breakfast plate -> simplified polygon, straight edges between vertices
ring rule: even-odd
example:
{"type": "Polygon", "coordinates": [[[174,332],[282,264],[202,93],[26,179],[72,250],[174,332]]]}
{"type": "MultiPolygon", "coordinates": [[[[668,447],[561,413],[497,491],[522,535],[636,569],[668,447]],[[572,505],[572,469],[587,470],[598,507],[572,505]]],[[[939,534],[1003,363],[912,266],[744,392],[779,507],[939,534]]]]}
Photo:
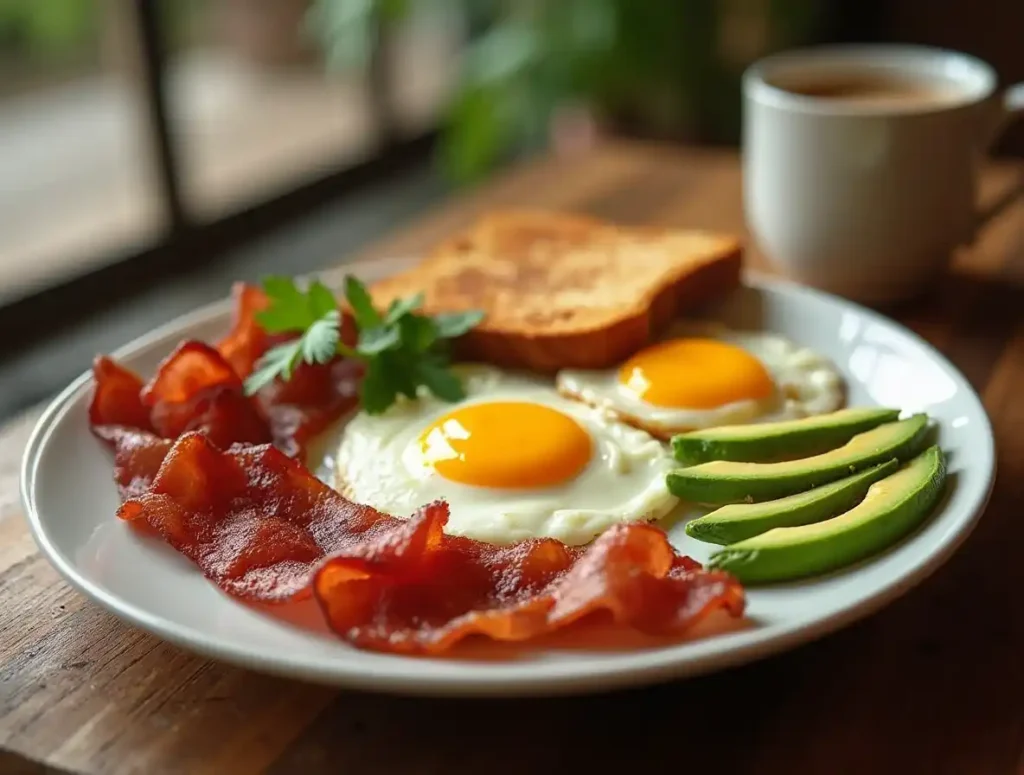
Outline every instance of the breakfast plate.
{"type": "MultiPolygon", "coordinates": [[[[843,375],[850,406],[896,406],[907,412],[926,412],[935,422],[937,441],[948,459],[949,483],[934,514],[909,537],[869,560],[809,580],[749,587],[743,621],[724,622],[711,618],[681,638],[597,636],[581,640],[577,633],[559,633],[524,646],[469,644],[443,657],[413,657],[356,649],[331,634],[309,600],[280,609],[230,599],[170,547],[114,518],[120,499],[111,478],[109,455],[100,452],[87,420],[93,375],[84,373],[55,399],[38,423],[24,456],[21,489],[31,531],[45,555],[73,586],[118,617],[191,651],[261,671],[345,687],[424,695],[547,695],[604,690],[699,674],[759,659],[824,635],[871,613],[909,590],[945,562],[973,528],[988,498],[995,471],[993,437],[982,403],[958,370],[925,341],[883,316],[833,296],[774,279],[748,276],[743,286],[698,313],[736,329],[772,331],[829,358],[843,375]]],[[[120,363],[149,375],[182,338],[216,341],[230,326],[231,308],[226,302],[212,305],[170,323],[115,352],[120,363]]],[[[680,523],[664,526],[677,550],[705,563],[714,547],[688,536],[680,523]]],[[[368,282],[404,269],[410,262],[396,259],[344,268],[368,282]]],[[[318,443],[318,460],[331,447],[331,443],[318,443]]],[[[341,279],[327,272],[321,277],[328,285],[341,279]]]]}

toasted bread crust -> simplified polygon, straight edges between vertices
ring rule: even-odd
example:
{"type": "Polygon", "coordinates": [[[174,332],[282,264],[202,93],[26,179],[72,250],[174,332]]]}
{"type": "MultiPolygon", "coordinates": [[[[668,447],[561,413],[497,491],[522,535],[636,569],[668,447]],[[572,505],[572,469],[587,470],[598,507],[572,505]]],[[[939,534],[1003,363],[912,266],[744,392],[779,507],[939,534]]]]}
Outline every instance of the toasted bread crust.
{"type": "Polygon", "coordinates": [[[648,228],[624,228],[583,216],[534,211],[513,211],[486,216],[468,232],[440,244],[425,260],[408,271],[379,282],[370,288],[375,302],[383,308],[394,298],[425,292],[424,311],[430,314],[478,308],[488,312],[484,321],[460,341],[459,357],[549,374],[562,368],[605,368],[620,362],[649,342],[684,310],[738,286],[743,256],[739,241],[729,236],[648,228]]]}

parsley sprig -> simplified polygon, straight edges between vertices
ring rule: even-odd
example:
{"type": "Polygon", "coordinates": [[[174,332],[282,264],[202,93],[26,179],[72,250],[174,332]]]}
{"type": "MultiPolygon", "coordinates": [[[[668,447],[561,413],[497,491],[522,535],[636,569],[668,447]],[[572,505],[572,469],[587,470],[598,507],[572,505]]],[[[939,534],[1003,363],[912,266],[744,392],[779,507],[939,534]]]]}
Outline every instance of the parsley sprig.
{"type": "Polygon", "coordinates": [[[450,369],[450,341],[466,333],[482,320],[483,312],[474,311],[427,316],[416,313],[423,303],[423,294],[394,300],[383,314],[375,308],[365,287],[354,277],[346,276],[344,292],[358,331],[358,341],[353,348],[340,341],[341,310],[332,292],[319,281],[312,281],[304,291],[289,277],[271,276],[264,279],[262,287],[270,300],[270,307],[257,314],[257,322],[269,333],[299,333],[298,337],[266,351],[245,383],[246,394],[252,395],[277,378],[288,381],[301,363],[322,364],[339,355],[364,361],[366,368],[360,391],[361,406],[368,414],[379,414],[393,404],[399,394],[414,399],[420,386],[424,386],[437,397],[447,401],[458,401],[465,395],[461,381],[450,369]]]}

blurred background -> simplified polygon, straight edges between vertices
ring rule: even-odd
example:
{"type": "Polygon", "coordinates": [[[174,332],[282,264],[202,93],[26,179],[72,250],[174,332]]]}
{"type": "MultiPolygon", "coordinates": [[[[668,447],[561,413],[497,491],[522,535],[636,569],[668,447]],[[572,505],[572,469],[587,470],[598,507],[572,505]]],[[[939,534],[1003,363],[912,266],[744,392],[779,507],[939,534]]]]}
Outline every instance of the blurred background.
{"type": "MultiPolygon", "coordinates": [[[[226,294],[232,279],[256,279],[268,271],[293,274],[331,265],[453,191],[474,185],[524,153],[573,151],[611,135],[693,144],[736,145],[739,133],[739,77],[749,62],[778,49],[827,42],[902,41],[957,48],[991,61],[1005,81],[1024,80],[1024,4],[987,1],[876,0],[0,0],[0,325],[0,420],[46,398],[86,368],[96,352],[110,350],[178,314],[226,294]]],[[[997,152],[1024,156],[1024,125],[1005,135],[997,152]]]]}

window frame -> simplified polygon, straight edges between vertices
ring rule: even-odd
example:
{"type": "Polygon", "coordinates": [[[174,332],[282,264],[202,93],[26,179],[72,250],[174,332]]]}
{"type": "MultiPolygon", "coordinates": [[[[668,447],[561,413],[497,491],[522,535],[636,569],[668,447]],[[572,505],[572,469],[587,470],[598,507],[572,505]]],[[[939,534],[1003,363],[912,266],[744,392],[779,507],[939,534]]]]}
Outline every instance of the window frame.
{"type": "Polygon", "coordinates": [[[378,19],[368,73],[374,98],[371,103],[376,143],[369,157],[354,164],[341,153],[336,161],[325,160],[324,172],[280,187],[264,197],[212,217],[196,217],[182,193],[183,170],[169,106],[166,80],[168,41],[159,0],[124,0],[131,18],[128,26],[138,48],[139,89],[144,105],[144,146],[153,174],[153,190],[161,209],[163,228],[148,242],[88,265],[98,267],[78,276],[52,282],[0,306],[0,323],[26,335],[0,346],[0,353],[19,351],[144,286],[215,261],[219,255],[303,217],[309,211],[423,164],[431,156],[439,129],[433,125],[415,136],[401,136],[392,108],[393,74],[383,54],[388,51],[391,29],[378,19]]]}

